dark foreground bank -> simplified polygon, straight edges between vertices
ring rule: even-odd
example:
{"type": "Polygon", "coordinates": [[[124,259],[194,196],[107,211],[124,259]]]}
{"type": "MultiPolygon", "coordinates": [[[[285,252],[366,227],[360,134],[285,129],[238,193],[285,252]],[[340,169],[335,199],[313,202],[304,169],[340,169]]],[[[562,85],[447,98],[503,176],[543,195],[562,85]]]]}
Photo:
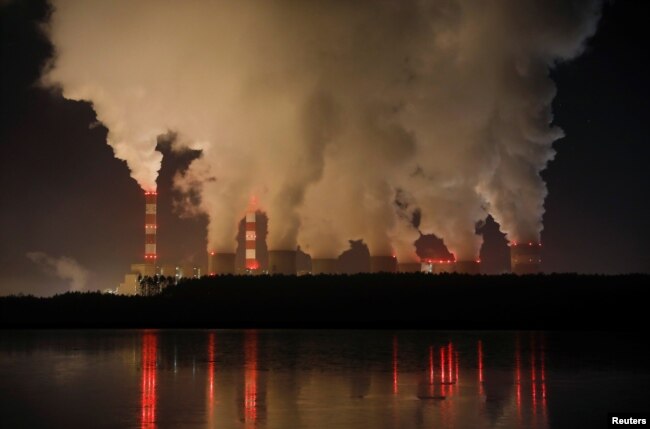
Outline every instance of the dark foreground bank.
{"type": "Polygon", "coordinates": [[[130,297],[96,293],[68,293],[48,298],[24,297],[0,297],[0,327],[7,328],[247,328],[307,328],[316,327],[339,328],[512,329],[603,329],[636,330],[645,325],[648,309],[645,292],[650,281],[650,275],[593,276],[564,274],[521,276],[424,275],[419,274],[365,274],[350,276],[256,276],[222,276],[188,280],[167,288],[159,295],[148,297],[130,297]]]}

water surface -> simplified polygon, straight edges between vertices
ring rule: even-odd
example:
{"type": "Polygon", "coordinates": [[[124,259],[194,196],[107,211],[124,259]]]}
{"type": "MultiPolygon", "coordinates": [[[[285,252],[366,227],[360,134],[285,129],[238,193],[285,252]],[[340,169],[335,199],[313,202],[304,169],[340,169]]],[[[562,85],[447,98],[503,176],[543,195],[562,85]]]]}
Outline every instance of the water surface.
{"type": "Polygon", "coordinates": [[[230,330],[182,331],[0,331],[0,427],[131,428],[516,428],[605,427],[608,411],[648,411],[650,394],[650,354],[646,340],[637,334],[513,332],[367,331],[234,331],[230,330]]]}

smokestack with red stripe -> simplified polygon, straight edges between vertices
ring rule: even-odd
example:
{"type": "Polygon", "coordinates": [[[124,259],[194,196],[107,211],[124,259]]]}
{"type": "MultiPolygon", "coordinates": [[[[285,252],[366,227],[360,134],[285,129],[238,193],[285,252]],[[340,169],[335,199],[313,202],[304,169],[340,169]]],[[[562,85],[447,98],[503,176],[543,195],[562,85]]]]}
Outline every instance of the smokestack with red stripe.
{"type": "Polygon", "coordinates": [[[246,213],[245,236],[245,264],[246,270],[255,271],[259,268],[259,264],[256,258],[256,213],[253,209],[246,213]]]}
{"type": "Polygon", "coordinates": [[[145,275],[155,275],[155,269],[157,257],[156,241],[157,225],[156,217],[157,209],[157,193],[154,191],[146,191],[145,194],[145,269],[145,275]]]}

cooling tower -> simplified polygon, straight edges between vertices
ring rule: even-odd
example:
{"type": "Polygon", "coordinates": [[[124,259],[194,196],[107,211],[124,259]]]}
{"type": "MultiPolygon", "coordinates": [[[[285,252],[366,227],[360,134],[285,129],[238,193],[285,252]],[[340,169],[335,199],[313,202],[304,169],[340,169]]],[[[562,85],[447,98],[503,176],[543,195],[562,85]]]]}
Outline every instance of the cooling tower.
{"type": "Polygon", "coordinates": [[[292,250],[269,250],[269,274],[296,275],[296,251],[292,250]]]}
{"type": "Polygon", "coordinates": [[[422,270],[422,265],[419,261],[415,263],[398,263],[397,266],[397,271],[403,273],[410,273],[421,272],[422,270]]]}
{"type": "Polygon", "coordinates": [[[535,274],[541,272],[541,243],[530,242],[528,243],[510,243],[511,265],[511,269],[514,274],[535,274]]]}
{"type": "Polygon", "coordinates": [[[370,273],[376,273],[383,272],[392,273],[396,272],[397,268],[397,259],[392,256],[370,256],[370,273]]]}
{"type": "Polygon", "coordinates": [[[208,275],[212,276],[216,275],[231,274],[235,274],[235,253],[224,253],[210,252],[208,255],[208,275]]]}
{"type": "Polygon", "coordinates": [[[145,194],[145,254],[144,269],[142,275],[147,276],[154,276],[156,273],[156,268],[157,252],[156,245],[157,223],[156,217],[157,215],[157,193],[154,191],[147,191],[145,194]]]}
{"type": "Polygon", "coordinates": [[[334,258],[312,258],[312,274],[316,275],[319,274],[337,274],[338,270],[337,266],[338,264],[338,260],[334,258]]]}
{"type": "Polygon", "coordinates": [[[480,263],[477,261],[457,261],[454,265],[453,271],[462,274],[480,274],[480,263]]]}

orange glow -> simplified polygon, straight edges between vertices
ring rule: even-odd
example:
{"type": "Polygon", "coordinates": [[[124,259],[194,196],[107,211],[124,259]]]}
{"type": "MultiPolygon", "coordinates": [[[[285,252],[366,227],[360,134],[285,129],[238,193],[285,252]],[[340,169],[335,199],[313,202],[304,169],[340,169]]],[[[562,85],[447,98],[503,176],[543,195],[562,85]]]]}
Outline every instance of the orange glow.
{"type": "Polygon", "coordinates": [[[247,261],[246,264],[246,268],[250,270],[255,270],[259,269],[259,263],[257,260],[253,260],[251,261],[247,261]]]}
{"type": "Polygon", "coordinates": [[[141,385],[141,429],[155,429],[156,425],[155,421],[157,394],[156,395],[157,348],[157,333],[150,331],[145,331],[142,338],[141,365],[142,376],[141,385]]]}
{"type": "Polygon", "coordinates": [[[453,373],[453,348],[451,342],[448,345],[448,380],[449,382],[453,382],[452,371],[453,373]]]}
{"type": "Polygon", "coordinates": [[[246,423],[255,423],[257,419],[257,346],[257,331],[246,331],[245,338],[244,355],[245,360],[244,411],[244,419],[246,423]]]}
{"type": "Polygon", "coordinates": [[[440,350],[440,358],[441,378],[441,382],[444,383],[445,383],[445,352],[443,347],[441,347],[440,350]]]}
{"type": "Polygon", "coordinates": [[[459,378],[459,356],[457,351],[455,354],[456,361],[455,359],[455,381],[458,382],[459,378]]]}
{"type": "Polygon", "coordinates": [[[208,335],[208,347],[207,351],[208,359],[208,406],[210,420],[212,418],[214,411],[214,389],[215,367],[215,333],[211,331],[208,335]]]}
{"type": "Polygon", "coordinates": [[[393,356],[392,354],[393,360],[393,394],[397,394],[398,392],[399,373],[398,372],[398,341],[395,335],[393,338],[393,356]]]}

